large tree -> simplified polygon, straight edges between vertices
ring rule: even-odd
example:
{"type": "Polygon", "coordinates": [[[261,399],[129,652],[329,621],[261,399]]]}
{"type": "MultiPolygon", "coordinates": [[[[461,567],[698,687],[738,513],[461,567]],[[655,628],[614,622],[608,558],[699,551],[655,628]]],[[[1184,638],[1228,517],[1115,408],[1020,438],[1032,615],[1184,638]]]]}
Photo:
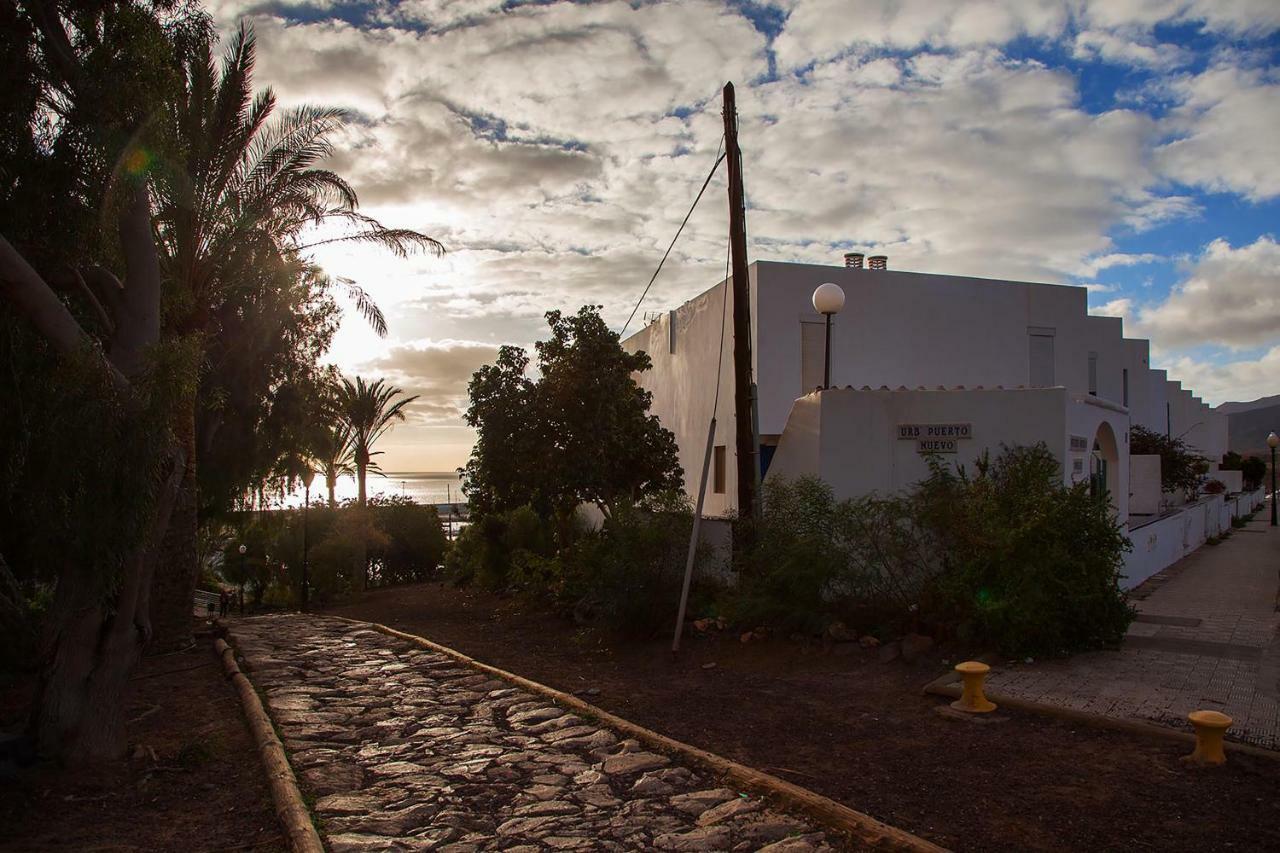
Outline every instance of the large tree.
{"type": "Polygon", "coordinates": [[[31,730],[42,752],[75,762],[113,757],[123,753],[123,694],[130,673],[150,636],[149,600],[161,537],[168,527],[188,459],[171,415],[193,399],[194,354],[189,346],[161,339],[163,277],[151,221],[152,166],[170,147],[157,116],[182,83],[177,57],[208,23],[166,3],[60,3],[29,0],[20,6],[0,1],[0,52],[5,70],[0,163],[0,300],[5,304],[5,344],[16,358],[6,376],[3,447],[7,503],[0,549],[17,573],[54,583],[53,602],[44,620],[39,684],[31,730]]]}
{"type": "Polygon", "coordinates": [[[546,314],[551,336],[536,344],[539,378],[535,381],[525,375],[529,360],[523,350],[503,346],[497,362],[477,370],[469,385],[470,403],[464,419],[477,430],[477,441],[464,471],[464,490],[477,514],[531,504],[544,513],[569,511],[583,503],[594,503],[606,518],[653,495],[682,487],[683,474],[677,460],[675,437],[648,411],[652,395],[637,384],[634,375],[652,367],[647,352],[627,353],[600,316],[598,306],[587,305],[571,316],[555,310],[546,314]]]}

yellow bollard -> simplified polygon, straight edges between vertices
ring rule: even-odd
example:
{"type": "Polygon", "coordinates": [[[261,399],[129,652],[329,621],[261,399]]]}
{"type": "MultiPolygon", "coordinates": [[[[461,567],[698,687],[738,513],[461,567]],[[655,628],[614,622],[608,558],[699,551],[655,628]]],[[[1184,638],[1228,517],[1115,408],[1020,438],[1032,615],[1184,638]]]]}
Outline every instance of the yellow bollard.
{"type": "Polygon", "coordinates": [[[954,669],[963,679],[962,697],[951,703],[951,707],[957,710],[972,713],[986,713],[994,710],[998,707],[986,698],[983,692],[983,682],[990,669],[989,665],[976,661],[966,661],[956,665],[954,669]]]}
{"type": "Polygon", "coordinates": [[[1193,753],[1183,758],[1187,762],[1200,765],[1223,765],[1226,761],[1223,743],[1225,733],[1234,721],[1230,717],[1217,711],[1199,710],[1189,713],[1188,718],[1194,727],[1197,740],[1193,753]]]}

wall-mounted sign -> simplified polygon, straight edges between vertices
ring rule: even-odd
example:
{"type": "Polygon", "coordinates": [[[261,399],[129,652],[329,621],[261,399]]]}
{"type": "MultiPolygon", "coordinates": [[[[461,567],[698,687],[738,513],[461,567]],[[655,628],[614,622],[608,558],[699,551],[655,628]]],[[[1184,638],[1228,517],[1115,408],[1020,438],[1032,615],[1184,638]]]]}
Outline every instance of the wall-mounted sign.
{"type": "Polygon", "coordinates": [[[958,442],[953,439],[917,439],[916,452],[920,454],[933,453],[958,453],[958,442]]]}
{"type": "Polygon", "coordinates": [[[1083,453],[1088,451],[1089,447],[1088,439],[1086,437],[1072,434],[1070,437],[1070,451],[1074,453],[1083,453]]]}
{"type": "Polygon", "coordinates": [[[972,427],[970,423],[909,424],[898,424],[898,440],[959,439],[967,439],[972,438],[972,427]]]}

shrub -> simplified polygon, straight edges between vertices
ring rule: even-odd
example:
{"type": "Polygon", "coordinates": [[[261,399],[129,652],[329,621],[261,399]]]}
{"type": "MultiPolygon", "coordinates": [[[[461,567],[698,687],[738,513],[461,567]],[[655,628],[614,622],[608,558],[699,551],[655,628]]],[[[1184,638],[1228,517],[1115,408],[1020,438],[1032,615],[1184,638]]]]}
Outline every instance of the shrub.
{"type": "MultiPolygon", "coordinates": [[[[562,603],[572,606],[576,620],[593,623],[604,629],[631,638],[648,638],[673,627],[682,586],[692,528],[692,512],[683,495],[664,494],[639,507],[621,507],[599,530],[583,534],[558,559],[560,578],[554,592],[562,603]]],[[[711,585],[703,579],[691,593],[694,610],[711,585]]],[[[695,555],[695,578],[707,554],[701,549],[695,555]]]]}
{"type": "Polygon", "coordinates": [[[740,584],[729,611],[742,624],[759,623],[786,630],[816,633],[836,620],[897,631],[920,620],[950,627],[961,634],[1014,653],[1061,654],[1118,642],[1133,616],[1118,583],[1127,544],[1107,505],[1089,494],[1087,483],[1064,487],[1058,461],[1045,446],[1006,448],[997,459],[980,458],[972,475],[964,469],[954,472],[934,457],[930,477],[899,497],[836,501],[827,485],[811,478],[766,484],[765,516],[741,565],[740,584]]]}
{"type": "Polygon", "coordinates": [[[1124,552],[1130,547],[1106,503],[1089,494],[1088,484],[1063,485],[1058,460],[1042,443],[1032,447],[1006,448],[994,462],[984,456],[975,466],[975,475],[953,474],[936,464],[932,475],[920,488],[920,498],[936,513],[926,521],[936,535],[944,566],[936,581],[938,602],[962,631],[1011,653],[1043,655],[1066,654],[1116,643],[1122,638],[1134,614],[1118,585],[1124,552]]]}
{"type": "Polygon", "coordinates": [[[1224,483],[1216,479],[1211,479],[1206,482],[1203,487],[1203,491],[1207,494],[1212,495],[1221,494],[1226,491],[1226,487],[1224,483]]]}
{"type": "Polygon", "coordinates": [[[896,499],[867,498],[837,502],[829,485],[813,476],[789,481],[774,479],[765,482],[765,516],[749,537],[755,546],[741,550],[739,587],[726,606],[729,617],[745,626],[767,625],[782,631],[817,634],[834,621],[871,621],[877,624],[899,622],[919,600],[932,571],[926,547],[928,533],[912,524],[909,503],[896,499]]]}
{"type": "Polygon", "coordinates": [[[448,542],[434,506],[419,505],[406,497],[388,496],[369,501],[378,530],[385,535],[385,542],[370,546],[369,557],[375,566],[374,575],[379,585],[396,584],[423,581],[435,576],[443,561],[448,542]]]}
{"type": "Polygon", "coordinates": [[[505,589],[514,563],[528,563],[528,556],[549,557],[554,553],[550,525],[528,505],[504,512],[490,513],[475,520],[461,531],[445,559],[445,572],[458,584],[474,582],[488,590],[505,589]]]}
{"type": "Polygon", "coordinates": [[[1179,438],[1172,438],[1135,424],[1130,427],[1129,453],[1135,455],[1159,455],[1161,459],[1162,490],[1166,492],[1182,491],[1193,494],[1198,487],[1201,474],[1208,470],[1206,461],[1191,450],[1186,443],[1179,438]]]}

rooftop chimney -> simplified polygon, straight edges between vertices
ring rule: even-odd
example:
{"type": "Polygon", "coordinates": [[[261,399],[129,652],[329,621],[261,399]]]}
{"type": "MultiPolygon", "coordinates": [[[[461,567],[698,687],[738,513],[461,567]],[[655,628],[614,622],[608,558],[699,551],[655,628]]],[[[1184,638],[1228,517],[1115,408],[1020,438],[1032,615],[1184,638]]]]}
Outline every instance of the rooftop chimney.
{"type": "Polygon", "coordinates": [[[844,255],[845,267],[851,269],[863,269],[865,254],[858,252],[849,252],[844,255]]]}
{"type": "Polygon", "coordinates": [[[877,255],[867,258],[869,270],[887,270],[887,256],[883,255],[877,255]]]}

